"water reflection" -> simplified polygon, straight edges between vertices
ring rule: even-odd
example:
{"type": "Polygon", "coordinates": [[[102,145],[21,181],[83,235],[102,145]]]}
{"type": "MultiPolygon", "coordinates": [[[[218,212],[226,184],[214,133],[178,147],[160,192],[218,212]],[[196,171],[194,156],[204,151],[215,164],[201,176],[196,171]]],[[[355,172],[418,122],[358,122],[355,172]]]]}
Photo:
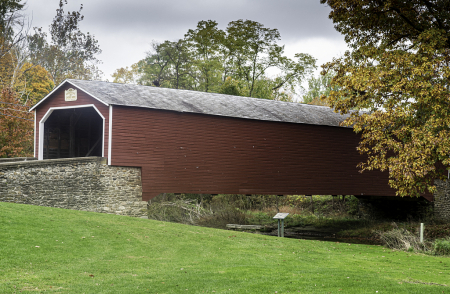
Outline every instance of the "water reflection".
{"type": "MultiPolygon", "coordinates": [[[[348,238],[336,237],[337,232],[325,229],[321,229],[310,227],[293,227],[289,228],[285,228],[285,237],[288,238],[310,240],[315,240],[347,243],[356,244],[377,245],[381,245],[380,241],[376,239],[372,239],[356,237],[348,238]]],[[[278,235],[277,229],[267,232],[258,232],[261,234],[277,237],[278,235]]]]}

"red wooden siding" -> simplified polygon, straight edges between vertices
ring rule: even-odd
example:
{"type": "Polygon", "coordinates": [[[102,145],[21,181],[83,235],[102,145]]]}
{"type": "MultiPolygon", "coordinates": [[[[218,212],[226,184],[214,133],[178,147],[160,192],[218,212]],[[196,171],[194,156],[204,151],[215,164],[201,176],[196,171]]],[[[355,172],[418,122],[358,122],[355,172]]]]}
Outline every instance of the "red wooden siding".
{"type": "Polygon", "coordinates": [[[36,158],[39,153],[39,123],[43,117],[51,107],[67,107],[80,105],[93,104],[100,112],[105,118],[104,151],[105,158],[108,154],[108,139],[109,117],[109,107],[95,99],[81,90],[71,85],[67,83],[59,88],[52,96],[48,98],[39,105],[36,109],[36,144],[35,142],[36,158]],[[64,91],[70,88],[76,88],[77,90],[77,101],[65,101],[64,91]]]}
{"type": "Polygon", "coordinates": [[[123,166],[138,166],[142,168],[143,200],[147,200],[163,192],[186,193],[292,194],[309,195],[362,195],[395,196],[395,191],[388,186],[387,173],[375,171],[359,173],[356,166],[363,158],[355,151],[359,138],[351,129],[335,127],[250,120],[189,113],[181,113],[132,107],[114,106],[112,128],[112,165],[123,166]]]}

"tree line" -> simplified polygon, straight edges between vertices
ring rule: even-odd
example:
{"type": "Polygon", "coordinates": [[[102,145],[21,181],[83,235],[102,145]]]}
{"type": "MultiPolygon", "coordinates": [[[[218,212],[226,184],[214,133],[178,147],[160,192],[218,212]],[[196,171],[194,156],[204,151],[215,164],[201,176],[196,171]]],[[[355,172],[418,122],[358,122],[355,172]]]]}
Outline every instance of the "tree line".
{"type": "Polygon", "coordinates": [[[147,53],[145,58],[128,67],[117,69],[113,75],[114,82],[127,83],[133,83],[151,86],[193,90],[284,101],[294,101],[294,96],[298,94],[304,80],[311,75],[316,66],[316,59],[307,53],[297,53],[292,59],[284,56],[284,46],[278,44],[281,38],[278,30],[265,27],[259,22],[241,19],[229,22],[225,30],[220,29],[217,22],[213,20],[200,21],[195,29],[189,29],[183,38],[173,41],[153,42],[151,50],[147,53]]]}
{"type": "MultiPolygon", "coordinates": [[[[331,8],[330,16],[336,28],[344,37],[351,50],[323,66],[322,77],[310,77],[316,66],[316,60],[308,54],[298,53],[292,59],[284,56],[284,46],[279,45],[280,33],[252,20],[238,20],[230,22],[225,30],[220,30],[216,21],[199,21],[196,28],[188,30],[183,38],[174,41],[154,42],[145,58],[130,66],[116,70],[113,77],[116,82],[229,94],[292,102],[294,95],[300,95],[301,82],[308,78],[308,90],[303,97],[305,102],[327,105],[342,114],[349,113],[350,117],[345,123],[362,135],[358,150],[368,158],[359,165],[362,171],[379,170],[389,173],[389,183],[399,196],[415,196],[435,191],[434,179],[447,179],[450,159],[450,2],[437,0],[355,1],[351,0],[319,0],[331,8]]],[[[33,118],[26,110],[66,78],[100,79],[102,74],[98,69],[98,55],[101,51],[95,37],[79,29],[83,6],[77,11],[65,13],[64,6],[68,0],[61,0],[47,35],[40,27],[31,29],[23,10],[23,0],[2,0],[0,7],[0,157],[32,155],[33,118]]]]}

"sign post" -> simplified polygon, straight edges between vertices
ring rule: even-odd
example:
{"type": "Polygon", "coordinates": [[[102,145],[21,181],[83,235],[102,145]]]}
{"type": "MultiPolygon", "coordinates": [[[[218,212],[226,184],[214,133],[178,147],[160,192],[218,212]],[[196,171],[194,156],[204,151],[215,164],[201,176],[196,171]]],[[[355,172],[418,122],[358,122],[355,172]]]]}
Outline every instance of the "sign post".
{"type": "Polygon", "coordinates": [[[284,219],[290,214],[288,213],[278,213],[272,218],[278,220],[278,237],[284,237],[284,219]],[[281,224],[281,229],[280,226],[280,222],[281,224]]]}

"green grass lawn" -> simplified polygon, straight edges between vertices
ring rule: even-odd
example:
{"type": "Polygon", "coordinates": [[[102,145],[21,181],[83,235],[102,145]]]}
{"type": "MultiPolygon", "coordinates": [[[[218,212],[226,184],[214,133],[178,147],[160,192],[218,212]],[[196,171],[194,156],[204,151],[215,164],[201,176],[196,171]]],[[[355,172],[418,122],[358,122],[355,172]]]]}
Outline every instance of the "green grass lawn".
{"type": "Polygon", "coordinates": [[[47,292],[64,293],[320,293],[450,293],[450,258],[392,251],[379,246],[290,239],[198,227],[120,216],[0,202],[0,293],[28,292],[33,293],[47,292]]]}

